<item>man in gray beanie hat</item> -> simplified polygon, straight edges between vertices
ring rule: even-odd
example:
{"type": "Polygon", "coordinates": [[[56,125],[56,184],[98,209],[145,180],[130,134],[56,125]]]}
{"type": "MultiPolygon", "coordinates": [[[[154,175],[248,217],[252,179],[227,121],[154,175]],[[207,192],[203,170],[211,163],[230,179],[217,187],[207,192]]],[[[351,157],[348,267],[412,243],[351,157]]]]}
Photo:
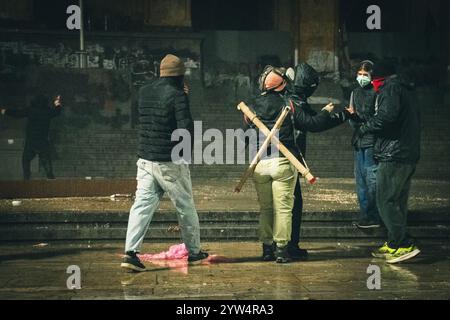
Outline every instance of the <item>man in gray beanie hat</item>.
{"type": "Polygon", "coordinates": [[[191,154],[180,154],[178,159],[172,159],[172,151],[178,142],[172,140],[172,133],[178,129],[185,129],[193,136],[193,123],[190,111],[188,96],[184,89],[184,78],[185,68],[181,59],[173,55],[169,54],[162,59],[160,67],[160,78],[150,84],[142,86],[139,93],[139,139],[137,168],[137,188],[135,201],[130,211],[125,248],[125,255],[121,267],[135,271],[145,271],[145,267],[136,256],[140,249],[148,227],[164,193],[169,196],[177,210],[183,241],[189,252],[188,260],[190,263],[208,258],[208,254],[200,250],[200,232],[199,221],[192,194],[192,188],[188,164],[191,154]]]}

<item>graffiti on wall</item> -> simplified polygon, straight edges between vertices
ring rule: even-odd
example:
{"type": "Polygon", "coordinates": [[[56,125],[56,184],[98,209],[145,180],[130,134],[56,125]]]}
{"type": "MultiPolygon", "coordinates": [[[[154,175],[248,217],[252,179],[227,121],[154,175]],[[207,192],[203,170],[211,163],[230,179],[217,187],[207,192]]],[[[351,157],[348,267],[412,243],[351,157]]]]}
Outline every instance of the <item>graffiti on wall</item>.
{"type": "MultiPolygon", "coordinates": [[[[150,49],[144,46],[110,46],[97,43],[88,43],[86,47],[87,63],[88,68],[97,68],[109,70],[129,70],[133,78],[133,84],[137,86],[141,85],[147,79],[157,77],[159,68],[159,62],[167,52],[175,52],[170,48],[150,49]]],[[[60,68],[78,68],[80,64],[80,52],[76,50],[64,43],[60,42],[53,46],[49,46],[30,42],[13,41],[11,42],[0,42],[0,72],[11,72],[16,68],[32,65],[49,66],[60,68]]],[[[199,57],[185,49],[181,56],[185,61],[187,72],[187,76],[191,76],[194,71],[200,69],[200,64],[199,57]]]]}
{"type": "Polygon", "coordinates": [[[137,120],[137,93],[139,88],[147,82],[158,77],[159,64],[164,55],[169,52],[177,54],[185,61],[187,77],[198,76],[200,68],[199,55],[187,49],[176,51],[170,48],[151,48],[137,42],[130,44],[113,43],[105,41],[106,43],[88,42],[86,46],[87,70],[81,73],[75,70],[80,66],[80,52],[73,48],[74,43],[60,41],[52,43],[51,45],[29,41],[0,41],[0,80],[3,84],[2,97],[8,97],[12,104],[21,105],[23,101],[19,102],[20,97],[17,93],[16,98],[11,98],[11,88],[15,90],[26,89],[31,96],[35,90],[49,93],[58,88],[59,93],[64,94],[66,100],[73,108],[68,113],[71,117],[67,124],[81,128],[94,123],[119,128],[130,123],[134,126],[137,120]]]}

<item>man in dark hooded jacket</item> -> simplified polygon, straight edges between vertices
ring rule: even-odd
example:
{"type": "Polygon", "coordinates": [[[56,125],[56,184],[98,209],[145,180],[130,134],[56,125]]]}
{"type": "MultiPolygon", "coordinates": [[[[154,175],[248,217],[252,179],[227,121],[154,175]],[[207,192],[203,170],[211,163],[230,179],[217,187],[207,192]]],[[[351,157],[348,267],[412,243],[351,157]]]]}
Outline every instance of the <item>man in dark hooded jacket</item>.
{"type": "Polygon", "coordinates": [[[17,118],[27,118],[25,146],[22,157],[23,174],[24,180],[29,180],[31,176],[31,162],[38,154],[40,163],[44,169],[48,179],[55,179],[52,168],[51,151],[49,139],[49,133],[50,123],[52,119],[61,113],[61,97],[57,96],[53,102],[54,106],[52,107],[49,106],[49,99],[41,94],[34,97],[29,108],[25,109],[1,109],[1,114],[17,118]]]}
{"type": "MultiPolygon", "coordinates": [[[[313,67],[306,63],[300,63],[294,69],[294,76],[291,82],[291,86],[286,92],[286,98],[294,100],[299,111],[311,117],[315,117],[318,113],[311,108],[307,100],[316,90],[320,81],[319,74],[313,67]]],[[[300,180],[298,180],[295,186],[294,196],[295,200],[292,212],[292,234],[291,239],[288,245],[288,250],[290,255],[295,258],[306,258],[308,254],[307,250],[299,247],[302,217],[303,201],[300,180]]],[[[329,115],[331,119],[327,125],[320,126],[314,130],[295,130],[295,142],[300,154],[299,160],[303,163],[306,152],[306,147],[307,131],[316,132],[321,132],[336,127],[345,121],[350,115],[346,111],[339,113],[333,113],[329,115]]]]}
{"type": "Polygon", "coordinates": [[[359,128],[359,135],[362,136],[369,132],[376,135],[376,141],[374,149],[374,157],[379,162],[377,174],[377,204],[381,218],[388,231],[388,240],[384,245],[372,252],[373,256],[386,259],[387,263],[395,263],[415,257],[420,251],[408,237],[406,232],[407,220],[407,205],[412,177],[415,171],[416,165],[420,157],[420,144],[421,126],[419,109],[411,100],[412,95],[407,86],[400,78],[395,75],[395,68],[388,62],[379,62],[374,66],[372,83],[377,94],[375,109],[375,115],[359,128]]]}

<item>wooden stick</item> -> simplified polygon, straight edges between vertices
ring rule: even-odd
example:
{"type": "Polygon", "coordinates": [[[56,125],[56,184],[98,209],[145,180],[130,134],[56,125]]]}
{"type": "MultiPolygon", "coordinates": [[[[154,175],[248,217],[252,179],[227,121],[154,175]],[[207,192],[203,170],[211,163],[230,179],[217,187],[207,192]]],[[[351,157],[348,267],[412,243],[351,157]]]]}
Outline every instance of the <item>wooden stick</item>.
{"type": "MultiPolygon", "coordinates": [[[[301,175],[307,179],[310,184],[313,184],[317,179],[310,173],[309,169],[305,168],[295,156],[282,144],[275,135],[272,139],[277,146],[281,153],[291,162],[301,175]]],[[[269,135],[270,133],[269,129],[266,127],[248,107],[243,101],[237,107],[237,109],[242,111],[265,135],[269,135]]]]}
{"type": "Polygon", "coordinates": [[[274,126],[270,132],[267,136],[257,153],[251,162],[250,165],[244,173],[239,182],[233,191],[239,193],[246,181],[253,173],[257,165],[263,154],[266,150],[268,146],[272,139],[280,128],[289,112],[291,110],[289,106],[286,106],[277,120],[274,126]]]}

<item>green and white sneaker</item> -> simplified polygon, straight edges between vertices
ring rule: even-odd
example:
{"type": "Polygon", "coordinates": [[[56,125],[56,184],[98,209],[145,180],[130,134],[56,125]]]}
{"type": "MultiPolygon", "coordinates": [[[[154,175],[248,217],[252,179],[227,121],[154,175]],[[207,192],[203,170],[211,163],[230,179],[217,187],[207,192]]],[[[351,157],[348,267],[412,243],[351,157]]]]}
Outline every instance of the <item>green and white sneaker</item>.
{"type": "Polygon", "coordinates": [[[407,260],[412,258],[416,256],[421,252],[415,245],[411,245],[410,247],[402,248],[398,248],[394,253],[386,255],[386,262],[392,264],[407,260]]]}
{"type": "Polygon", "coordinates": [[[389,254],[393,254],[395,253],[397,249],[391,248],[389,247],[387,242],[385,242],[382,246],[376,249],[371,253],[373,257],[378,258],[387,258],[385,257],[389,254]]]}

